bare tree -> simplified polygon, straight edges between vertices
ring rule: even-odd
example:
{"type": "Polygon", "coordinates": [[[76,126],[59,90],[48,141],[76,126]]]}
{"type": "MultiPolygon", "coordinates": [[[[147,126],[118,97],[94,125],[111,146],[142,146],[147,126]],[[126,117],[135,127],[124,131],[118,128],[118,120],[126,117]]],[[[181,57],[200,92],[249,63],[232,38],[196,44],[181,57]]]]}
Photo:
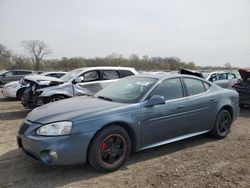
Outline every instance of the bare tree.
{"type": "Polygon", "coordinates": [[[47,44],[46,46],[46,44],[42,41],[38,40],[23,40],[21,44],[24,48],[25,50],[28,54],[31,59],[33,64],[34,64],[34,69],[38,71],[40,68],[40,63],[44,56],[48,55],[52,53],[52,51],[47,44]]]}

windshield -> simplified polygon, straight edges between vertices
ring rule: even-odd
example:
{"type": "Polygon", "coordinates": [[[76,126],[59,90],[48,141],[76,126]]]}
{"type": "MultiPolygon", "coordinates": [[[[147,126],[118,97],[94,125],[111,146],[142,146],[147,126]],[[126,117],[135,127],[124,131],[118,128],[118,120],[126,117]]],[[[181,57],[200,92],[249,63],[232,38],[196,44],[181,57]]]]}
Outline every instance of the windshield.
{"type": "Polygon", "coordinates": [[[139,101],[146,93],[157,81],[158,80],[153,78],[137,77],[129,77],[120,80],[111,84],[102,90],[95,94],[95,98],[96,97],[106,100],[118,102],[127,103],[134,103],[139,102],[139,101]]]}
{"type": "Polygon", "coordinates": [[[82,71],[84,70],[82,69],[76,69],[74,70],[73,70],[67,73],[63,76],[59,79],[61,79],[65,81],[66,83],[68,81],[77,74],[82,71]]]}

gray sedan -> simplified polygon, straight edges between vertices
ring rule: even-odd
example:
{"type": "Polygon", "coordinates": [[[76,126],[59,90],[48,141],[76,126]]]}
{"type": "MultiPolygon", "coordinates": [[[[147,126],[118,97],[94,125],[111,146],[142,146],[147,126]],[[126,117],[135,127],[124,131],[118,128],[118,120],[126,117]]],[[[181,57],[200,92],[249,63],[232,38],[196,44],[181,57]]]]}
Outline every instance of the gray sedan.
{"type": "Polygon", "coordinates": [[[232,90],[224,89],[214,84],[200,78],[186,75],[172,74],[156,74],[152,75],[143,75],[124,78],[114,83],[97,93],[92,97],[77,97],[60,101],[42,106],[32,111],[26,118],[20,128],[18,134],[17,139],[19,147],[28,155],[34,159],[49,165],[60,165],[82,163],[88,162],[98,170],[108,172],[118,169],[125,161],[131,152],[154,147],[202,134],[209,133],[214,137],[220,139],[225,138],[229,133],[232,122],[237,118],[239,111],[239,97],[237,92],[232,90]]]}

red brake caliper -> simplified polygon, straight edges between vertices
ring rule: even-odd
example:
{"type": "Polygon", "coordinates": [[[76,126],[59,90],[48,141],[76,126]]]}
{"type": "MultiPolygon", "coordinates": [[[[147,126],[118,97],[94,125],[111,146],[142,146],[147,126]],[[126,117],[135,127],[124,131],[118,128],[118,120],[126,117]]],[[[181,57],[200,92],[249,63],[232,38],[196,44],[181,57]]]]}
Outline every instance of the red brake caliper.
{"type": "Polygon", "coordinates": [[[101,151],[105,151],[107,146],[106,142],[105,144],[104,142],[101,146],[101,151]]]}

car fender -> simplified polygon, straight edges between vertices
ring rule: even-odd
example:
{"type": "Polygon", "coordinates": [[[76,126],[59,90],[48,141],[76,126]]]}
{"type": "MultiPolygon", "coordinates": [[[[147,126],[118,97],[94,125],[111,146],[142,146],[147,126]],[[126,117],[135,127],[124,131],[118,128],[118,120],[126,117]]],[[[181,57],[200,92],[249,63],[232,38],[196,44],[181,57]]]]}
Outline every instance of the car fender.
{"type": "Polygon", "coordinates": [[[130,111],[124,112],[120,108],[120,113],[112,113],[112,109],[109,113],[102,114],[100,111],[100,115],[95,115],[95,117],[94,118],[88,117],[83,118],[83,117],[75,118],[74,123],[74,128],[72,133],[87,132],[96,132],[96,134],[104,128],[110,125],[117,125],[122,127],[126,130],[127,130],[129,134],[135,142],[136,145],[135,145],[134,149],[136,150],[138,149],[140,145],[141,125],[140,107],[137,105],[133,106],[130,111]],[[87,125],[91,125],[92,126],[87,126],[87,125]]]}
{"type": "Polygon", "coordinates": [[[56,86],[55,86],[39,89],[36,91],[43,91],[39,97],[50,97],[54,95],[65,95],[69,97],[73,97],[73,93],[72,86],[71,84],[64,84],[56,86]]]}

